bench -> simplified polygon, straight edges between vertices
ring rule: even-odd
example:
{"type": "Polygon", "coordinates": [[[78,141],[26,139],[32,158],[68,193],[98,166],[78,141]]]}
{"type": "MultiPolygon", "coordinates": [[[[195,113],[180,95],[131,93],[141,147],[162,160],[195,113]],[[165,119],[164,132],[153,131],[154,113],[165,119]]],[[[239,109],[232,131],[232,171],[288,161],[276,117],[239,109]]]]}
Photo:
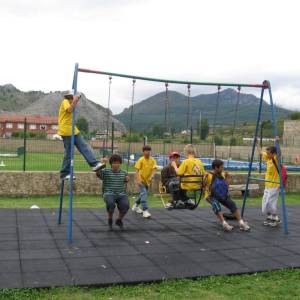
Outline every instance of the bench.
{"type": "MultiPolygon", "coordinates": [[[[229,192],[234,196],[240,196],[240,195],[244,196],[246,189],[246,184],[238,184],[236,185],[229,185],[229,192]]],[[[248,187],[248,192],[255,191],[259,191],[259,188],[260,190],[259,184],[249,184],[248,187]]]]}

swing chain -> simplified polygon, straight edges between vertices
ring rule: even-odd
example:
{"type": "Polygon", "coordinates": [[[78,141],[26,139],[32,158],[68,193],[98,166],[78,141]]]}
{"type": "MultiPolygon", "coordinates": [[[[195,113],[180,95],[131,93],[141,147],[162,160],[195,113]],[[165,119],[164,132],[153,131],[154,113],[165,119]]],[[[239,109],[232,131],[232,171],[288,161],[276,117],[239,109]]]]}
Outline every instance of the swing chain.
{"type": "Polygon", "coordinates": [[[133,119],[133,110],[135,94],[135,89],[136,79],[132,79],[132,91],[131,104],[130,115],[129,132],[128,150],[127,151],[127,173],[129,169],[130,154],[131,150],[131,142],[133,119]]]}

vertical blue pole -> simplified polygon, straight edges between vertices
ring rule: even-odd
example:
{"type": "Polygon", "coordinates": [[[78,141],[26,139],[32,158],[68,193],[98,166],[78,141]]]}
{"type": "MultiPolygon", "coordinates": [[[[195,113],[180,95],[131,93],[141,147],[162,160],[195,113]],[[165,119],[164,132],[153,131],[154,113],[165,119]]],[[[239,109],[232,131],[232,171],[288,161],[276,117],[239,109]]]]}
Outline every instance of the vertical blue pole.
{"type": "Polygon", "coordinates": [[[243,203],[241,213],[241,214],[243,218],[244,214],[248,190],[252,168],[254,156],[255,153],[256,141],[258,133],[259,126],[261,115],[263,100],[264,95],[264,91],[265,87],[263,87],[261,91],[260,101],[257,119],[253,142],[252,149],[251,157],[249,165],[248,174],[247,179],[245,192],[243,198],[243,203]]]}
{"type": "MultiPolygon", "coordinates": [[[[72,222],[73,208],[73,188],[74,182],[73,178],[74,170],[74,142],[75,138],[74,136],[76,120],[76,107],[74,107],[72,115],[72,124],[71,141],[71,145],[70,156],[71,160],[70,171],[69,200],[68,221],[68,242],[72,244],[73,238],[72,222]]],[[[78,68],[78,63],[76,63],[75,66],[73,80],[72,89],[73,87],[74,96],[76,95],[77,91],[78,68]]]]}
{"type": "Polygon", "coordinates": [[[64,180],[62,180],[61,183],[60,198],[59,212],[58,217],[58,224],[61,224],[62,214],[63,201],[64,193],[64,180]]]}
{"type": "Polygon", "coordinates": [[[273,100],[270,82],[268,80],[267,82],[269,90],[270,104],[271,106],[272,120],[275,140],[275,144],[277,152],[278,161],[278,165],[280,180],[280,191],[281,195],[282,213],[284,229],[284,233],[288,235],[288,220],[286,211],[285,200],[285,194],[282,177],[281,166],[282,165],[281,160],[281,154],[279,141],[275,138],[278,136],[278,130],[276,120],[277,122],[276,111],[274,105],[273,100]]]}

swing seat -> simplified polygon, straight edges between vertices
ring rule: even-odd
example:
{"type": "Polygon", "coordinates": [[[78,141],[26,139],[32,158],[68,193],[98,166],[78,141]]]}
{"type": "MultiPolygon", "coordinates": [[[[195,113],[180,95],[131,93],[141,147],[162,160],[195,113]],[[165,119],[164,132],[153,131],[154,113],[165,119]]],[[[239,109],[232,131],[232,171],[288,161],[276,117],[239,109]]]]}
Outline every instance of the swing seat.
{"type": "MultiPolygon", "coordinates": [[[[174,203],[173,201],[171,202],[168,201],[168,203],[172,203],[172,205],[168,206],[166,202],[166,197],[170,197],[170,194],[167,189],[166,186],[163,185],[161,181],[159,183],[159,192],[161,199],[162,202],[165,208],[169,210],[178,209],[188,209],[192,210],[196,208],[199,204],[200,203],[197,203],[198,198],[196,198],[193,196],[189,198],[194,202],[192,203],[186,203],[181,200],[178,200],[178,201],[174,203]]],[[[194,191],[195,192],[197,196],[197,192],[199,192],[199,189],[193,191],[193,195],[194,195],[194,191]]]]}
{"type": "Polygon", "coordinates": [[[186,205],[186,208],[192,210],[196,209],[199,205],[202,198],[205,185],[204,183],[205,175],[184,175],[180,177],[180,184],[186,184],[186,185],[190,184],[197,185],[197,187],[186,189],[185,190],[189,198],[194,201],[194,204],[190,204],[186,205]]]}

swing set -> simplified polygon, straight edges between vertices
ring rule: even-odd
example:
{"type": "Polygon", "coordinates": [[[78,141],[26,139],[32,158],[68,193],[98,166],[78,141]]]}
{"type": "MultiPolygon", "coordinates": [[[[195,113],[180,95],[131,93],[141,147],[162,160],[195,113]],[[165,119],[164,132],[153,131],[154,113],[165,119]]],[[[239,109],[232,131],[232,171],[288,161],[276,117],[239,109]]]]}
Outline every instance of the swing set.
{"type": "MultiPolygon", "coordinates": [[[[256,144],[261,118],[265,91],[268,91],[270,104],[274,137],[278,136],[277,120],[270,82],[266,80],[261,84],[233,83],[224,83],[208,82],[190,81],[172,80],[146,77],[116,73],[80,68],[76,62],[74,71],[72,87],[75,96],[77,91],[79,73],[89,73],[109,76],[109,86],[108,107],[106,139],[105,143],[107,144],[108,136],[110,96],[111,83],[113,77],[127,78],[132,80],[132,88],[129,131],[129,139],[127,155],[127,169],[128,171],[131,148],[131,139],[133,119],[133,109],[135,97],[135,89],[137,80],[164,83],[166,94],[165,107],[165,134],[170,133],[169,104],[169,100],[168,89],[170,84],[187,85],[187,127],[190,127],[190,92],[192,86],[217,86],[216,108],[213,125],[213,143],[215,139],[215,130],[221,96],[220,92],[222,87],[230,87],[237,88],[237,99],[235,109],[235,116],[231,135],[231,139],[233,139],[237,122],[237,117],[240,98],[240,93],[242,88],[255,88],[261,90],[260,98],[257,117],[247,178],[241,213],[244,217],[249,186],[251,181],[260,181],[265,179],[258,178],[251,176],[256,144]]],[[[70,155],[71,159],[69,190],[68,224],[67,225],[67,239],[70,244],[73,240],[73,193],[74,181],[73,177],[74,171],[74,132],[76,121],[76,110],[74,108],[72,118],[72,130],[70,155]]],[[[288,222],[285,203],[285,196],[281,166],[281,159],[278,159],[278,166],[280,181],[275,183],[280,183],[281,203],[284,233],[288,235],[288,222]]],[[[181,182],[185,181],[190,183],[196,181],[200,187],[192,191],[195,202],[194,209],[198,206],[203,195],[204,183],[203,176],[198,176],[190,175],[191,178],[181,178],[181,182]]],[[[61,180],[60,201],[58,216],[58,224],[62,224],[62,212],[64,193],[64,180],[61,180]]],[[[281,153],[278,139],[275,139],[275,145],[278,153],[281,153]]],[[[231,153],[232,140],[230,139],[228,159],[229,160],[231,153]]],[[[215,159],[218,155],[214,153],[215,159]]]]}

